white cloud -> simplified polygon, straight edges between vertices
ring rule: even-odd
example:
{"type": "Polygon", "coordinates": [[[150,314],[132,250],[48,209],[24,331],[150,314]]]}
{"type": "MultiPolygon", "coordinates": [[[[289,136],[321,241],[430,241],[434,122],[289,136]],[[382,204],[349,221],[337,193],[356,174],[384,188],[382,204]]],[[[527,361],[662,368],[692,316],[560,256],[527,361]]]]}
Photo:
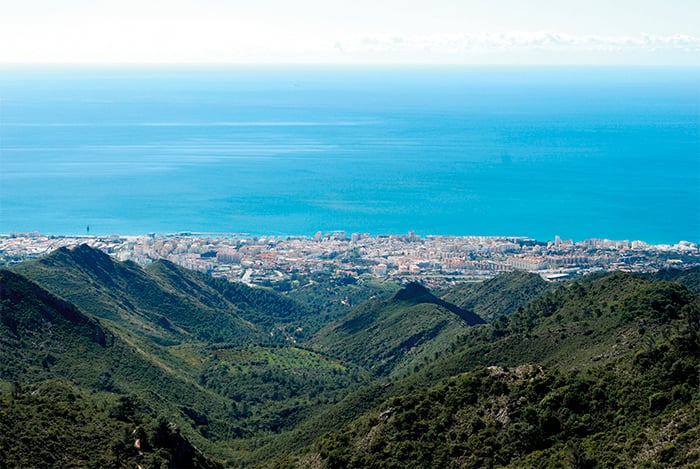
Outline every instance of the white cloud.
{"type": "Polygon", "coordinates": [[[255,0],[0,0],[0,62],[124,62],[147,63],[179,62],[200,63],[495,63],[583,63],[700,64],[700,37],[697,26],[700,22],[700,2],[696,0],[588,0],[584,1],[521,0],[352,0],[255,0]]]}
{"type": "Polygon", "coordinates": [[[155,63],[455,63],[502,63],[525,64],[541,63],[618,64],[676,64],[700,65],[700,35],[678,34],[597,35],[593,34],[581,35],[549,30],[427,34],[327,32],[298,28],[288,29],[263,28],[258,24],[220,20],[205,23],[165,20],[154,23],[135,19],[121,22],[87,22],[76,24],[64,22],[14,23],[0,29],[0,62],[155,63]]]}
{"type": "Polygon", "coordinates": [[[333,46],[347,52],[360,52],[364,53],[379,52],[434,52],[442,54],[469,52],[477,52],[510,51],[514,52],[533,51],[595,51],[600,52],[611,51],[652,52],[662,50],[670,50],[700,53],[700,36],[678,34],[665,36],[660,35],[642,34],[635,36],[572,35],[560,32],[548,31],[513,31],[511,32],[476,33],[412,36],[405,36],[398,34],[374,34],[337,39],[333,46]]]}

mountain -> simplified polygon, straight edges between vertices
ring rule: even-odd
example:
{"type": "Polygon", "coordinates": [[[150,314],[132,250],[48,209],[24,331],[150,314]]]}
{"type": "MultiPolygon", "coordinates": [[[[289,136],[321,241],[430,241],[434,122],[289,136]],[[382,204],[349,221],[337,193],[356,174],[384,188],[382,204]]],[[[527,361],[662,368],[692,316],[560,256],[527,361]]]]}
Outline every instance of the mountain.
{"type": "MultiPolygon", "coordinates": [[[[517,366],[524,363],[534,363],[568,369],[582,369],[604,365],[661,340],[674,329],[684,307],[695,304],[698,295],[681,284],[650,280],[638,275],[618,273],[593,276],[559,285],[509,316],[501,315],[487,327],[473,330],[463,337],[455,354],[436,359],[425,371],[434,378],[451,376],[478,366],[517,366]]],[[[418,381],[426,378],[420,373],[412,378],[418,381]]]]}
{"type": "Polygon", "coordinates": [[[306,276],[297,275],[296,286],[285,291],[285,295],[294,300],[305,305],[310,309],[316,312],[326,323],[340,319],[349,313],[358,305],[373,298],[395,293],[401,288],[398,284],[377,279],[369,278],[356,279],[350,276],[336,276],[325,273],[314,273],[306,276]]]}
{"type": "Polygon", "coordinates": [[[265,334],[237,314],[235,306],[226,301],[217,291],[203,282],[196,273],[178,267],[167,261],[158,261],[145,270],[131,262],[116,262],[103,252],[82,244],[72,250],[62,248],[40,260],[17,265],[13,270],[38,282],[46,288],[99,318],[110,321],[116,326],[161,343],[179,343],[183,341],[240,342],[264,339],[265,334]]]}
{"type": "Polygon", "coordinates": [[[168,464],[176,466],[213,467],[218,466],[204,456],[166,420],[157,414],[168,411],[163,404],[152,405],[135,396],[170,392],[192,403],[200,402],[202,412],[216,409],[216,397],[193,389],[185,382],[167,373],[145,358],[111,331],[70,303],[48,292],[33,282],[13,272],[0,269],[0,390],[0,459],[6,467],[53,466],[71,467],[86,466],[119,466],[128,464],[136,458],[156,464],[168,464]],[[119,412],[125,398],[131,400],[129,415],[119,412]],[[115,401],[115,393],[135,392],[131,396],[115,401]],[[143,444],[140,450],[133,449],[135,438],[140,438],[143,444]],[[132,431],[141,431],[141,436],[133,437],[132,431]]]}
{"type": "Polygon", "coordinates": [[[106,347],[89,353],[82,347],[68,347],[77,339],[60,340],[55,352],[43,345],[35,358],[34,342],[17,342],[7,353],[7,369],[14,374],[2,378],[28,389],[56,379],[67,380],[67,385],[89,395],[93,392],[108,393],[106,399],[114,404],[115,398],[135,398],[140,409],[150,409],[175,424],[189,440],[221,461],[240,460],[262,435],[284,431],[315,412],[341,399],[345,394],[368,380],[369,375],[358,367],[295,345],[299,329],[303,329],[313,313],[293,300],[271,291],[230,284],[177,266],[167,261],[157,262],[145,269],[129,262],[117,262],[101,252],[85,246],[70,250],[62,249],[40,260],[19,265],[3,273],[8,280],[19,279],[37,287],[10,288],[13,283],[3,278],[3,288],[13,309],[3,309],[4,322],[12,326],[18,323],[24,303],[33,305],[34,311],[47,310],[41,299],[47,297],[69,316],[80,318],[86,340],[100,327],[106,347]]]}
{"type": "Polygon", "coordinates": [[[357,364],[379,376],[400,370],[406,372],[441,353],[472,326],[485,322],[478,316],[437,298],[424,287],[416,283],[410,283],[392,296],[370,300],[353,309],[347,316],[323,329],[308,341],[308,345],[316,350],[357,364]]]}
{"type": "Polygon", "coordinates": [[[693,467],[700,463],[700,296],[693,290],[694,272],[662,272],[656,275],[601,274],[549,285],[527,274],[508,274],[491,281],[442,289],[441,298],[417,283],[398,285],[339,277],[301,277],[283,293],[231,283],[160,261],[144,269],[132,263],[119,263],[101,252],[83,246],[0,271],[0,467],[133,467],[137,462],[143,467],[551,467],[565,464],[576,467],[693,467]],[[475,311],[487,312],[492,320],[486,324],[475,311]]]}
{"type": "Polygon", "coordinates": [[[252,288],[244,284],[230,282],[224,279],[203,278],[203,281],[214,288],[227,301],[236,308],[237,314],[249,322],[254,324],[265,332],[273,336],[277,335],[293,342],[303,340],[318,329],[323,320],[321,315],[302,303],[273,291],[261,288],[252,288]]]}
{"type": "Polygon", "coordinates": [[[509,315],[528,304],[533,299],[545,293],[550,289],[550,285],[538,275],[522,271],[516,271],[499,275],[491,279],[480,282],[463,283],[445,290],[441,295],[443,299],[465,309],[473,312],[486,320],[490,321],[501,315],[509,315]]]}
{"type": "Polygon", "coordinates": [[[602,367],[585,374],[570,373],[528,365],[511,368],[490,367],[477,369],[442,381],[434,386],[390,399],[353,421],[342,430],[328,434],[317,443],[317,452],[299,458],[298,468],[317,457],[324,467],[512,467],[696,467],[700,460],[700,400],[697,395],[698,372],[682,373],[679,369],[698,370],[698,356],[674,344],[651,353],[662,362],[650,367],[641,361],[625,369],[608,370],[602,367]]]}
{"type": "Polygon", "coordinates": [[[673,268],[663,269],[648,276],[653,279],[680,283],[700,293],[700,266],[688,269],[679,269],[673,268]]]}
{"type": "Polygon", "coordinates": [[[486,323],[480,316],[441,299],[432,294],[428,289],[419,284],[414,282],[407,285],[401,290],[394,295],[394,299],[410,302],[417,304],[433,304],[444,308],[460,317],[466,324],[472,326],[486,323]]]}
{"type": "Polygon", "coordinates": [[[612,274],[562,285],[534,301],[523,310],[483,328],[474,329],[459,348],[445,354],[411,376],[388,387],[372,398],[374,405],[337,430],[327,432],[313,445],[285,462],[292,467],[303,467],[318,459],[321,467],[556,467],[562,464],[574,467],[696,467],[700,462],[700,309],[700,297],[685,286],[626,274],[612,274]]]}
{"type": "Polygon", "coordinates": [[[105,353],[105,347],[114,343],[114,336],[103,328],[99,322],[87,316],[72,304],[53,295],[22,276],[6,270],[0,270],[0,298],[2,308],[0,310],[0,353],[3,359],[0,365],[0,375],[3,380],[10,381],[19,379],[21,375],[44,376],[47,369],[60,370],[61,375],[74,373],[73,366],[76,361],[85,357],[97,360],[105,353]]]}

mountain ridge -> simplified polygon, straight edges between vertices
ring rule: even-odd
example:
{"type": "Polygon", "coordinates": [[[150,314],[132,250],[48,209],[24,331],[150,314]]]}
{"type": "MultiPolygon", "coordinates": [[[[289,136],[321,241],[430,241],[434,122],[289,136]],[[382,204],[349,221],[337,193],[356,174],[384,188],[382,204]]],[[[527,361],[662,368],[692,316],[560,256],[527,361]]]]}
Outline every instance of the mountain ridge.
{"type": "Polygon", "coordinates": [[[440,296],[445,300],[475,313],[486,320],[491,321],[502,315],[510,315],[534,299],[548,291],[553,286],[537,274],[521,271],[514,271],[505,273],[481,282],[464,283],[444,289],[440,296]]]}
{"type": "Polygon", "coordinates": [[[419,303],[426,303],[438,305],[452,312],[458,316],[470,326],[487,323],[480,316],[470,311],[465,310],[454,304],[439,298],[430,292],[427,288],[420,284],[415,282],[411,282],[405,286],[393,296],[395,300],[419,303]]]}
{"type": "Polygon", "coordinates": [[[400,467],[405,465],[427,467],[552,467],[568,460],[573,467],[627,467],[645,465],[664,467],[694,467],[700,460],[700,393],[700,297],[685,286],[629,274],[612,274],[559,285],[521,310],[470,332],[455,349],[432,361],[412,375],[379,392],[340,429],[331,430],[300,454],[290,466],[302,467],[318,457],[324,467],[400,467]]]}
{"type": "Polygon", "coordinates": [[[546,285],[526,274],[508,275],[481,284],[443,288],[437,296],[421,284],[355,286],[343,280],[283,296],[271,290],[253,289],[187,270],[164,260],[144,269],[83,247],[0,272],[0,460],[56,462],[54,445],[21,429],[48,426],[74,457],[63,465],[113,466],[136,457],[133,432],[144,430],[144,466],[172,463],[184,438],[203,452],[188,453],[199,467],[233,466],[272,467],[376,467],[415,464],[431,467],[548,466],[574,455],[585,465],[695,464],[700,461],[700,398],[696,391],[700,380],[700,298],[692,289],[694,274],[664,273],[663,278],[617,273],[546,285]],[[94,453],[56,433],[76,423],[110,429],[93,435],[101,449],[94,453]],[[459,295],[494,312],[491,321],[470,326],[461,316],[468,309],[448,302],[459,295]],[[249,328],[211,334],[211,323],[197,319],[223,313],[249,328]],[[620,447],[614,433],[635,439],[642,427],[648,439],[620,447]],[[15,451],[6,435],[21,435],[27,443],[15,451]],[[52,448],[33,459],[29,452],[32,444],[52,448]],[[3,412],[14,398],[22,412],[3,412]],[[60,427],[41,415],[39,408],[46,408],[60,427]],[[661,430],[678,421],[665,440],[661,430]]]}
{"type": "Polygon", "coordinates": [[[238,316],[235,306],[227,302],[215,290],[201,282],[194,282],[195,272],[189,272],[166,261],[159,261],[144,269],[131,262],[118,263],[104,253],[84,244],[72,250],[60,249],[41,260],[29,262],[13,267],[14,271],[40,282],[56,294],[74,303],[98,317],[120,324],[128,324],[130,329],[165,343],[195,340],[264,340],[264,335],[238,316]]]}
{"type": "Polygon", "coordinates": [[[389,297],[371,299],[357,306],[341,319],[328,325],[310,339],[309,344],[314,349],[340,357],[369,369],[377,376],[391,374],[401,370],[405,371],[414,367],[425,357],[441,353],[471,326],[485,323],[480,318],[436,297],[425,287],[416,283],[410,283],[389,297]]]}

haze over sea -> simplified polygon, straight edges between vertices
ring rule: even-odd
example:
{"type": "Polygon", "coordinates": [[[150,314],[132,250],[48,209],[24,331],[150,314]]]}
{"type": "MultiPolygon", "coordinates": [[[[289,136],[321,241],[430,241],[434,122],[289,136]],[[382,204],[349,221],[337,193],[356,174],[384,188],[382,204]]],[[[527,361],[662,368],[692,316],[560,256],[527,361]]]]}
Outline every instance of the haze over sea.
{"type": "Polygon", "coordinates": [[[547,240],[558,234],[565,238],[640,239],[651,243],[700,242],[700,71],[696,68],[406,67],[274,67],[194,68],[4,68],[0,77],[0,232],[37,231],[54,234],[94,234],[196,231],[309,236],[318,230],[355,232],[463,235],[521,235],[547,240]]]}

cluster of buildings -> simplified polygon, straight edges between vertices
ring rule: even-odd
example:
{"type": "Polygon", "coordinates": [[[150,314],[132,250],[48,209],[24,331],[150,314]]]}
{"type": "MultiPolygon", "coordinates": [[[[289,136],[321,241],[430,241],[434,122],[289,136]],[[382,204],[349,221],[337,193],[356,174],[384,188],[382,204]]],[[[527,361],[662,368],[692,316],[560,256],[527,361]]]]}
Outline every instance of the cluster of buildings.
{"type": "Polygon", "coordinates": [[[71,247],[84,243],[104,251],[120,261],[129,260],[144,265],[159,259],[166,259],[182,266],[234,281],[262,285],[268,285],[292,280],[305,275],[322,272],[336,275],[358,277],[368,276],[427,282],[490,278],[502,272],[524,270],[538,273],[545,278],[552,280],[598,271],[648,272],[668,267],[684,268],[700,265],[700,244],[684,241],[671,245],[650,245],[640,241],[625,241],[592,239],[576,242],[555,237],[554,241],[541,242],[527,237],[473,236],[418,236],[411,232],[401,235],[372,235],[336,231],[328,233],[317,232],[313,237],[282,237],[233,234],[182,233],[167,235],[117,236],[49,236],[36,233],[16,233],[0,236],[0,265],[8,265],[45,255],[61,247],[71,247]]]}

